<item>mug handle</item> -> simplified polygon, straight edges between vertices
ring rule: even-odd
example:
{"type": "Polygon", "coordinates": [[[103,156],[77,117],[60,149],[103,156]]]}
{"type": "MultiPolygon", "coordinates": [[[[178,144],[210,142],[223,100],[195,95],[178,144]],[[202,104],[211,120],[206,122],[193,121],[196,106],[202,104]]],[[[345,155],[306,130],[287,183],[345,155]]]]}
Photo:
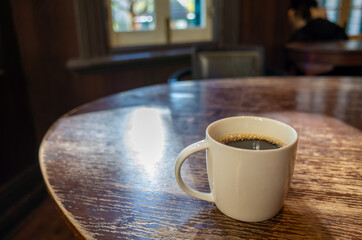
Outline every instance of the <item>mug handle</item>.
{"type": "Polygon", "coordinates": [[[183,149],[179,154],[176,160],[175,165],[175,174],[177,182],[181,189],[186,193],[193,197],[208,201],[210,202],[214,202],[214,199],[212,193],[201,192],[193,189],[187,186],[182,179],[180,171],[181,171],[181,167],[185,160],[192,154],[199,151],[204,150],[208,148],[208,144],[204,139],[200,141],[192,144],[183,149]]]}

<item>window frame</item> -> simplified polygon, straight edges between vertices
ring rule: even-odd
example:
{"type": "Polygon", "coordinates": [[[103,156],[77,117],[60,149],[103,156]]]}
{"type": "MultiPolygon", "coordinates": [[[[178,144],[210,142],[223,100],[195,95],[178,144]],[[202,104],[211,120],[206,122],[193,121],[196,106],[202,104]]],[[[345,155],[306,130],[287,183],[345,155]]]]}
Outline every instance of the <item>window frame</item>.
{"type": "Polygon", "coordinates": [[[160,45],[167,41],[167,36],[164,35],[164,30],[166,23],[162,20],[166,17],[164,11],[164,1],[168,0],[158,0],[154,1],[155,5],[155,19],[157,27],[153,30],[145,31],[118,32],[114,32],[112,28],[113,21],[111,5],[111,0],[104,0],[107,13],[107,31],[109,42],[110,47],[124,47],[131,46],[154,45],[160,45]]]}
{"type": "Polygon", "coordinates": [[[169,10],[169,4],[168,0],[159,0],[155,1],[155,13],[156,29],[148,31],[118,32],[114,32],[112,29],[113,20],[112,15],[112,10],[110,4],[112,0],[105,0],[105,4],[107,11],[107,21],[109,44],[112,48],[117,47],[141,46],[144,45],[156,45],[169,44],[208,41],[213,41],[213,25],[212,16],[214,11],[213,8],[213,0],[201,0],[205,6],[205,28],[185,29],[170,29],[169,26],[170,17],[169,10]]]}
{"type": "Polygon", "coordinates": [[[169,43],[173,44],[176,43],[199,42],[202,41],[208,42],[206,41],[212,41],[213,39],[213,35],[214,23],[213,21],[215,12],[214,5],[214,1],[210,0],[203,0],[203,4],[205,5],[205,26],[204,28],[184,29],[170,29],[170,36],[169,43]]]}
{"type": "MultiPolygon", "coordinates": [[[[216,19],[223,19],[219,12],[215,11],[212,23],[214,30],[212,36],[211,41],[198,41],[183,43],[167,43],[153,45],[151,44],[147,44],[135,46],[113,47],[110,45],[109,32],[108,30],[109,26],[109,16],[107,13],[107,8],[105,4],[105,0],[74,0],[75,14],[77,25],[78,44],[80,48],[80,59],[88,59],[118,54],[137,52],[145,51],[175,49],[191,47],[197,45],[213,45],[219,41],[220,34],[217,33],[219,29],[221,21],[216,21],[216,19]]],[[[211,0],[214,7],[213,9],[223,9],[223,1],[217,0],[211,0]]]]}

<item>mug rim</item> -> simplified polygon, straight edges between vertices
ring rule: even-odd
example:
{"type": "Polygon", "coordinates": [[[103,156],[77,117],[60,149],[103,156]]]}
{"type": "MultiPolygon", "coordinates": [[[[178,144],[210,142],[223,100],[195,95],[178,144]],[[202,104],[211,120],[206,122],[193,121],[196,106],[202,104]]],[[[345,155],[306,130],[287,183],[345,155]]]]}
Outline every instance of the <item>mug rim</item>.
{"type": "Polygon", "coordinates": [[[298,142],[299,136],[296,130],[291,126],[290,125],[278,120],[266,117],[253,116],[249,115],[245,116],[244,115],[240,116],[236,116],[223,118],[210,123],[206,129],[206,137],[215,143],[220,146],[225,147],[228,149],[237,151],[258,153],[265,152],[283,151],[284,150],[292,147],[298,142]],[[272,121],[285,126],[290,129],[295,135],[295,139],[290,143],[285,146],[275,149],[266,149],[262,150],[246,149],[238,148],[226,145],[221,143],[212,137],[211,137],[209,133],[209,129],[214,125],[221,122],[230,120],[231,119],[236,119],[234,118],[247,119],[265,119],[269,121],[272,121]]]}

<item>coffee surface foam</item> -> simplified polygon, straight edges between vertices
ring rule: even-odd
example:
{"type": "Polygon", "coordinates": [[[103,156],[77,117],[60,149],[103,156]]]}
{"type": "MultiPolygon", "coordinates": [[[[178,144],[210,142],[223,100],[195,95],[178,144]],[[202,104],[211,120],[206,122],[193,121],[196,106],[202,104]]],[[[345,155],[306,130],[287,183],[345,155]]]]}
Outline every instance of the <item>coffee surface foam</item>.
{"type": "Polygon", "coordinates": [[[250,139],[251,140],[265,140],[273,144],[278,145],[282,147],[286,146],[287,144],[276,138],[267,136],[261,134],[247,133],[238,133],[234,134],[229,134],[217,139],[217,141],[224,144],[235,141],[250,139]]]}

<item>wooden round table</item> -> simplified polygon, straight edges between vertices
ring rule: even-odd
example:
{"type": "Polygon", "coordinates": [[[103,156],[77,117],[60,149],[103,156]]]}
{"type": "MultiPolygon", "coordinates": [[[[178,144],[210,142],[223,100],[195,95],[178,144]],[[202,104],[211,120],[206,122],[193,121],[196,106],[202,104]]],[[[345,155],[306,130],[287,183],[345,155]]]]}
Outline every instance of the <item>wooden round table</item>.
{"type": "MultiPolygon", "coordinates": [[[[335,77],[309,78],[288,77],[276,78],[252,78],[181,82],[168,85],[158,85],[132,90],[104,98],[77,108],[60,118],[50,129],[44,138],[40,148],[40,164],[46,185],[59,210],[79,238],[94,239],[133,239],[137,238],[158,239],[266,239],[270,238],[295,239],[361,239],[362,209],[362,78],[335,77]],[[246,223],[229,218],[220,212],[214,204],[187,196],[178,186],[174,176],[174,162],[177,155],[185,146],[204,138],[206,126],[217,119],[238,115],[253,115],[270,117],[290,124],[298,131],[300,138],[293,180],[283,208],[278,215],[267,221],[256,223],[246,223]]],[[[183,178],[188,185],[202,191],[209,191],[204,153],[198,153],[187,160],[182,169],[183,178]]]]}
{"type": "Polygon", "coordinates": [[[347,40],[345,41],[314,42],[295,42],[287,44],[286,47],[288,59],[291,65],[291,72],[295,71],[298,69],[308,75],[316,75],[331,71],[335,67],[354,67],[354,70],[349,71],[356,71],[356,68],[362,68],[362,41],[356,40],[347,40]]]}

